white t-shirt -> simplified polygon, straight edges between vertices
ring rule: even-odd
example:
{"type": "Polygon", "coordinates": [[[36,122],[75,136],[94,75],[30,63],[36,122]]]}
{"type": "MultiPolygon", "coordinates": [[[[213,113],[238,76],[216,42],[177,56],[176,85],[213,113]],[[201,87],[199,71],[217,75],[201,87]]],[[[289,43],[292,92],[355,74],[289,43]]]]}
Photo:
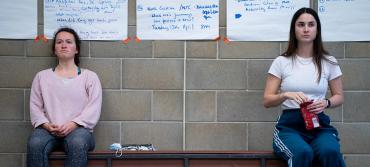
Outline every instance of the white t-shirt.
{"type": "MultiPolygon", "coordinates": [[[[318,84],[317,79],[318,75],[317,70],[312,58],[305,58],[296,56],[296,58],[280,56],[273,61],[268,73],[274,75],[282,80],[280,90],[282,92],[302,92],[310,99],[315,101],[321,99],[325,99],[325,96],[328,89],[328,81],[332,80],[342,75],[339,65],[332,64],[326,60],[322,60],[322,72],[320,81],[318,84]]],[[[282,109],[288,109],[299,108],[299,104],[293,100],[287,99],[282,104],[282,109]]],[[[333,56],[327,56],[328,59],[336,63],[338,62],[333,56]]]]}

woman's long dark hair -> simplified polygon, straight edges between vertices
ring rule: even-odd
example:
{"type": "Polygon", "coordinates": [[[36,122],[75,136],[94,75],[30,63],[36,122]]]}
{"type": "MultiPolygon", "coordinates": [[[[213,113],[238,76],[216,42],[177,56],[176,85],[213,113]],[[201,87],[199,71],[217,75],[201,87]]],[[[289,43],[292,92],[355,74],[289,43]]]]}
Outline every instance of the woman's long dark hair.
{"type": "Polygon", "coordinates": [[[55,52],[55,47],[56,39],[57,35],[61,32],[66,32],[71,33],[74,37],[75,42],[76,46],[77,52],[74,57],[74,61],[77,66],[79,66],[80,60],[79,61],[80,53],[80,49],[81,41],[78,35],[72,28],[65,27],[58,29],[58,30],[54,35],[54,37],[52,47],[53,55],[55,52]]]}
{"type": "Polygon", "coordinates": [[[317,32],[315,40],[314,38],[313,49],[313,60],[315,65],[318,70],[318,76],[317,81],[320,82],[322,70],[322,60],[326,60],[332,64],[338,64],[326,58],[327,57],[324,56],[329,54],[329,52],[325,50],[323,45],[321,33],[321,25],[319,17],[316,11],[310,8],[301,8],[294,14],[291,21],[289,41],[287,50],[282,54],[282,56],[295,58],[296,54],[295,54],[298,47],[298,43],[295,32],[295,24],[297,20],[302,14],[306,13],[311,15],[315,18],[317,25],[317,32]]]}

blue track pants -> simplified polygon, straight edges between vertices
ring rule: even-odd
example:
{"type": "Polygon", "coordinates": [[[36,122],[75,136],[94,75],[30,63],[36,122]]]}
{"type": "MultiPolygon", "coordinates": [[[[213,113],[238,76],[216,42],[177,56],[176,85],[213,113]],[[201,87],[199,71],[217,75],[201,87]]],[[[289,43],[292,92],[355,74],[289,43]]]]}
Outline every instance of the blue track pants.
{"type": "Polygon", "coordinates": [[[340,152],[340,148],[338,134],[337,130],[332,126],[330,124],[330,118],[326,114],[322,113],[318,114],[319,120],[321,127],[309,131],[305,129],[305,125],[299,109],[291,109],[287,110],[284,110],[278,121],[274,131],[273,142],[273,146],[275,154],[287,160],[289,167],[311,167],[314,162],[319,163],[323,167],[344,167],[346,166],[341,153],[340,152]]]}

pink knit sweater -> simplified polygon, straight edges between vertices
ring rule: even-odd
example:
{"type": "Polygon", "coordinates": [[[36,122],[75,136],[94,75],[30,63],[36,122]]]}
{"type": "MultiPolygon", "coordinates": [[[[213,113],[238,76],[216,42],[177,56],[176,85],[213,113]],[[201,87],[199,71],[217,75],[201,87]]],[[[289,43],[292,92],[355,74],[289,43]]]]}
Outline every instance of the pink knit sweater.
{"type": "Polygon", "coordinates": [[[60,125],[64,124],[70,121],[72,121],[92,131],[99,119],[101,111],[102,101],[102,88],[98,76],[93,72],[86,69],[82,70],[81,74],[74,78],[69,79],[58,76],[50,68],[37,73],[32,83],[30,99],[30,115],[32,124],[35,128],[44,123],[48,122],[60,125]]]}

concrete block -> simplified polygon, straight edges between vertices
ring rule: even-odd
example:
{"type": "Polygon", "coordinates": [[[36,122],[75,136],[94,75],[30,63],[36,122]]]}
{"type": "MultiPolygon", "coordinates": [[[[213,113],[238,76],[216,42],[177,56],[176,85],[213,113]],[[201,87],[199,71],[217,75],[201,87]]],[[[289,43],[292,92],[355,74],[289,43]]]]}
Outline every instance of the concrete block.
{"type": "Polygon", "coordinates": [[[116,120],[114,121],[131,120],[151,120],[151,92],[145,91],[113,91],[105,90],[103,93],[103,104],[102,111],[101,120],[109,121],[116,120]]]}
{"type": "Polygon", "coordinates": [[[248,150],[268,151],[272,151],[273,150],[272,146],[273,136],[275,125],[275,123],[248,123],[248,150]]]}
{"type": "Polygon", "coordinates": [[[122,125],[118,122],[104,122],[100,121],[94,129],[93,136],[94,134],[95,142],[95,150],[108,150],[110,145],[114,143],[121,143],[120,139],[121,135],[120,136],[121,130],[120,132],[121,126],[122,125]]]}
{"type": "Polygon", "coordinates": [[[343,84],[344,90],[369,90],[370,88],[370,75],[369,70],[370,72],[370,65],[369,67],[370,61],[368,60],[341,60],[343,61],[339,61],[343,74],[343,84]]]}
{"type": "Polygon", "coordinates": [[[183,117],[183,93],[180,91],[154,91],[153,96],[153,114],[154,120],[169,121],[182,121],[183,117]]]}
{"type": "Polygon", "coordinates": [[[247,149],[246,145],[247,141],[247,125],[242,123],[187,123],[186,126],[186,150],[245,150],[247,149]]]}
{"type": "Polygon", "coordinates": [[[370,118],[370,114],[369,111],[370,105],[369,101],[370,97],[370,92],[346,92],[344,96],[344,111],[343,115],[344,119],[344,122],[369,122],[370,118]]]}
{"type": "Polygon", "coordinates": [[[53,41],[54,40],[50,39],[46,43],[42,42],[42,40],[37,42],[33,40],[29,40],[25,41],[26,45],[26,55],[30,57],[55,57],[52,51],[52,45],[53,41]]]}
{"type": "Polygon", "coordinates": [[[123,68],[122,66],[123,71],[122,75],[123,81],[122,79],[123,88],[132,89],[165,89],[174,90],[183,88],[183,67],[184,63],[180,60],[160,60],[156,59],[152,60],[144,59],[138,60],[123,60],[123,68]]]}
{"type": "Polygon", "coordinates": [[[24,106],[25,110],[24,108],[25,115],[24,113],[25,119],[26,121],[30,121],[30,89],[27,89],[25,92],[25,97],[24,102],[25,102],[24,106]]]}
{"type": "Polygon", "coordinates": [[[23,90],[0,90],[0,120],[23,120],[24,118],[24,95],[23,90]]]}
{"type": "Polygon", "coordinates": [[[128,25],[131,26],[135,26],[136,24],[136,0],[128,0],[128,25]]]}
{"type": "Polygon", "coordinates": [[[24,49],[25,51],[25,47],[24,40],[15,40],[5,39],[1,39],[0,42],[0,56],[24,56],[25,54],[24,49]]]}
{"type": "Polygon", "coordinates": [[[90,70],[95,72],[98,76],[102,85],[103,88],[106,88],[119,89],[121,84],[121,60],[117,59],[98,59],[85,58],[81,59],[81,66],[82,68],[86,68],[90,70]]]}
{"type": "Polygon", "coordinates": [[[23,160],[23,155],[21,154],[0,154],[0,160],[1,166],[8,167],[23,167],[24,159],[23,160]]]}
{"type": "Polygon", "coordinates": [[[0,128],[1,134],[0,143],[2,143],[0,146],[0,152],[13,153],[22,153],[26,152],[27,146],[27,141],[32,131],[32,126],[30,122],[0,122],[0,128]]]}
{"type": "Polygon", "coordinates": [[[155,41],[153,42],[154,52],[154,57],[159,58],[183,58],[184,56],[184,41],[155,41]]]}
{"type": "Polygon", "coordinates": [[[186,121],[191,122],[214,122],[216,119],[216,92],[212,91],[189,91],[191,92],[186,92],[186,121]]]}
{"type": "MultiPolygon", "coordinates": [[[[343,106],[342,105],[335,108],[332,108],[324,110],[325,114],[327,114],[330,118],[332,123],[333,122],[342,122],[343,120],[343,116],[342,116],[344,112],[343,110],[343,106]]],[[[345,103],[347,103],[346,100],[345,103]]]]}
{"type": "Polygon", "coordinates": [[[338,129],[341,146],[341,149],[344,154],[368,154],[370,149],[370,144],[369,140],[370,136],[370,125],[367,123],[335,123],[334,126],[338,129]]]}
{"type": "Polygon", "coordinates": [[[15,58],[6,57],[0,58],[0,78],[7,78],[5,79],[1,79],[0,82],[0,87],[21,88],[27,88],[31,87],[31,86],[33,79],[37,72],[55,66],[55,59],[49,58],[28,58],[14,57],[15,58]]]}
{"type": "Polygon", "coordinates": [[[342,42],[326,42],[324,43],[324,47],[329,53],[329,55],[336,57],[338,59],[344,58],[344,43],[342,42]]]}
{"type": "Polygon", "coordinates": [[[186,69],[187,69],[186,75],[187,81],[186,79],[187,89],[192,90],[199,90],[203,89],[208,90],[233,89],[237,90],[240,89],[246,89],[246,84],[247,80],[246,75],[246,61],[227,60],[229,61],[209,60],[188,60],[186,69]]]}
{"type": "Polygon", "coordinates": [[[271,60],[249,60],[248,63],[247,71],[248,83],[248,89],[251,90],[264,90],[265,88],[268,71],[272,62],[271,60]]]}
{"type": "Polygon", "coordinates": [[[346,164],[347,167],[363,167],[368,165],[369,163],[370,165],[370,156],[367,154],[356,154],[354,155],[345,155],[344,157],[346,164]]]}
{"type": "Polygon", "coordinates": [[[202,58],[213,59],[217,58],[217,42],[215,41],[187,41],[186,46],[187,59],[188,58],[202,58]]]}
{"type": "Polygon", "coordinates": [[[346,53],[345,54],[347,58],[370,58],[370,43],[368,42],[348,42],[350,43],[346,43],[345,48],[346,53]]]}
{"type": "Polygon", "coordinates": [[[164,123],[154,122],[152,123],[122,123],[122,139],[124,144],[153,144],[157,150],[182,150],[183,135],[182,130],[182,123],[164,123]]]}
{"type": "Polygon", "coordinates": [[[275,122],[280,114],[280,107],[271,108],[267,109],[263,107],[263,92],[248,92],[242,91],[234,92],[228,91],[224,91],[217,94],[217,120],[223,122],[229,122],[233,121],[239,122],[244,121],[248,121],[257,122],[255,121],[264,122],[275,122]]]}
{"type": "Polygon", "coordinates": [[[219,25],[220,27],[224,27],[228,26],[226,24],[227,19],[226,18],[226,14],[227,12],[226,5],[227,7],[226,2],[228,0],[220,0],[219,3],[219,12],[220,10],[219,17],[219,25]]]}

